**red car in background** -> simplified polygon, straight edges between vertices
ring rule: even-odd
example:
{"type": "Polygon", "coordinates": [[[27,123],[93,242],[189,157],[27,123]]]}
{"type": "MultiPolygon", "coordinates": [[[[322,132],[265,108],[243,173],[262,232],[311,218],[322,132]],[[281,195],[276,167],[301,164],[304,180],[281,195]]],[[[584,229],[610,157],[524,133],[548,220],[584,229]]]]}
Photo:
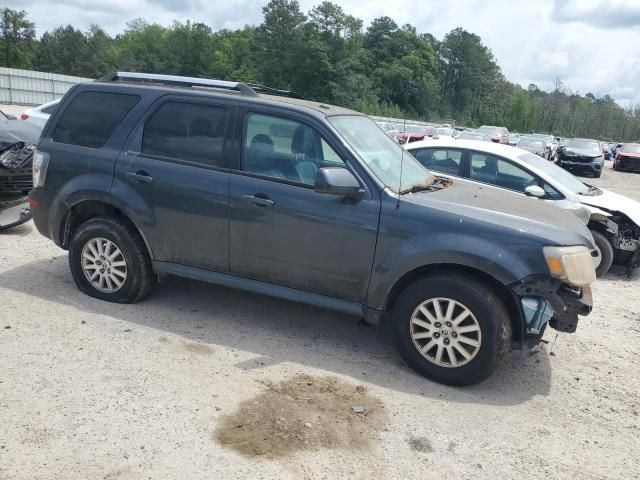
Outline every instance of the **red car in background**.
{"type": "Polygon", "coordinates": [[[627,143],[618,148],[617,148],[613,166],[614,170],[635,170],[640,171],[640,144],[636,143],[627,143]]]}
{"type": "Polygon", "coordinates": [[[427,128],[425,127],[414,125],[407,125],[404,130],[404,132],[399,133],[395,135],[396,141],[400,144],[412,143],[413,142],[423,140],[427,134],[427,128]]]}
{"type": "Polygon", "coordinates": [[[484,125],[479,128],[478,132],[488,136],[493,143],[509,144],[509,133],[506,127],[488,126],[484,125]]]}

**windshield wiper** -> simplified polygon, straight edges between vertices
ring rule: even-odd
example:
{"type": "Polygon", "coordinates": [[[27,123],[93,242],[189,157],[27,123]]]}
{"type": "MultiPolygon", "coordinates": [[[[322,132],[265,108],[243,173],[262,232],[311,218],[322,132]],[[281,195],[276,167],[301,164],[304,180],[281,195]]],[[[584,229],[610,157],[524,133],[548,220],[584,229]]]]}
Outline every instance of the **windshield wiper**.
{"type": "Polygon", "coordinates": [[[415,185],[410,188],[402,190],[399,193],[402,195],[424,191],[436,191],[440,190],[444,188],[444,186],[433,184],[430,185],[415,185]]]}

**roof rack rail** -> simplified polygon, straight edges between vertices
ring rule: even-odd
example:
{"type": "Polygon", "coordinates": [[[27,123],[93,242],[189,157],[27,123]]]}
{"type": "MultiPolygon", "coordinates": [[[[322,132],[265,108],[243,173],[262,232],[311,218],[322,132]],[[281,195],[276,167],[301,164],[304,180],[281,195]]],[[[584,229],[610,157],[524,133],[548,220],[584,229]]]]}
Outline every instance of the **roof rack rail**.
{"type": "Polygon", "coordinates": [[[137,81],[154,83],[168,85],[188,87],[204,87],[217,88],[236,91],[245,96],[257,96],[255,89],[243,83],[220,80],[204,79],[192,77],[158,74],[141,73],[133,72],[122,72],[118,71],[106,75],[97,79],[96,81],[104,82],[129,81],[137,81]]]}
{"type": "Polygon", "coordinates": [[[292,91],[279,89],[274,88],[252,83],[248,83],[247,86],[251,88],[256,92],[288,97],[298,99],[304,100],[304,97],[292,91]]]}

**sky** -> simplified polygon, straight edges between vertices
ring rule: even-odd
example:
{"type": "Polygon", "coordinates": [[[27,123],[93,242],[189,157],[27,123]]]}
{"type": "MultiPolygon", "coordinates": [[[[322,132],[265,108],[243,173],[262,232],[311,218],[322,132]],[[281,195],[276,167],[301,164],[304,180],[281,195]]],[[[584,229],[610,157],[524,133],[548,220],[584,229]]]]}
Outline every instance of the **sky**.
{"type": "MultiPolygon", "coordinates": [[[[367,0],[334,0],[348,13],[362,19],[366,27],[373,18],[387,15],[401,25],[411,22],[419,33],[430,33],[440,39],[453,28],[460,27],[477,34],[492,51],[506,78],[525,87],[532,83],[545,90],[552,89],[556,76],[572,91],[582,94],[592,93],[598,97],[608,94],[621,105],[640,104],[640,0],[367,0]]],[[[223,28],[240,28],[247,24],[258,25],[262,20],[262,8],[268,0],[241,0],[231,1],[197,0],[3,0],[8,7],[27,11],[29,19],[35,22],[38,36],[60,25],[70,24],[84,30],[96,23],[112,35],[121,32],[129,21],[138,17],[167,26],[174,20],[206,23],[215,30],[223,28]]],[[[307,12],[322,0],[299,0],[302,11],[307,12]]]]}

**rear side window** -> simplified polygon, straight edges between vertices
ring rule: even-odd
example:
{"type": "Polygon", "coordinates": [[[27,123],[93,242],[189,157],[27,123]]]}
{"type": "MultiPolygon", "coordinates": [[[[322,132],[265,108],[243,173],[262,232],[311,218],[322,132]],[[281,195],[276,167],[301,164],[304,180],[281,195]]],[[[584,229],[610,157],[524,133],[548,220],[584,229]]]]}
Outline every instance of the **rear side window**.
{"type": "Polygon", "coordinates": [[[139,96],[133,95],[112,93],[108,92],[83,92],[76,96],[65,110],[55,127],[51,139],[56,142],[93,148],[100,148],[105,144],[121,121],[139,100],[139,96]]]}
{"type": "Polygon", "coordinates": [[[144,126],[142,145],[142,154],[157,156],[215,166],[223,166],[223,151],[227,112],[225,107],[170,101],[161,106],[149,119],[144,126]]]}
{"type": "Polygon", "coordinates": [[[64,111],[54,129],[51,138],[54,142],[65,143],[71,145],[78,145],[82,147],[99,148],[105,144],[113,132],[127,114],[140,99],[138,95],[127,95],[118,93],[102,92],[83,92],[74,98],[71,103],[64,111]]]}

